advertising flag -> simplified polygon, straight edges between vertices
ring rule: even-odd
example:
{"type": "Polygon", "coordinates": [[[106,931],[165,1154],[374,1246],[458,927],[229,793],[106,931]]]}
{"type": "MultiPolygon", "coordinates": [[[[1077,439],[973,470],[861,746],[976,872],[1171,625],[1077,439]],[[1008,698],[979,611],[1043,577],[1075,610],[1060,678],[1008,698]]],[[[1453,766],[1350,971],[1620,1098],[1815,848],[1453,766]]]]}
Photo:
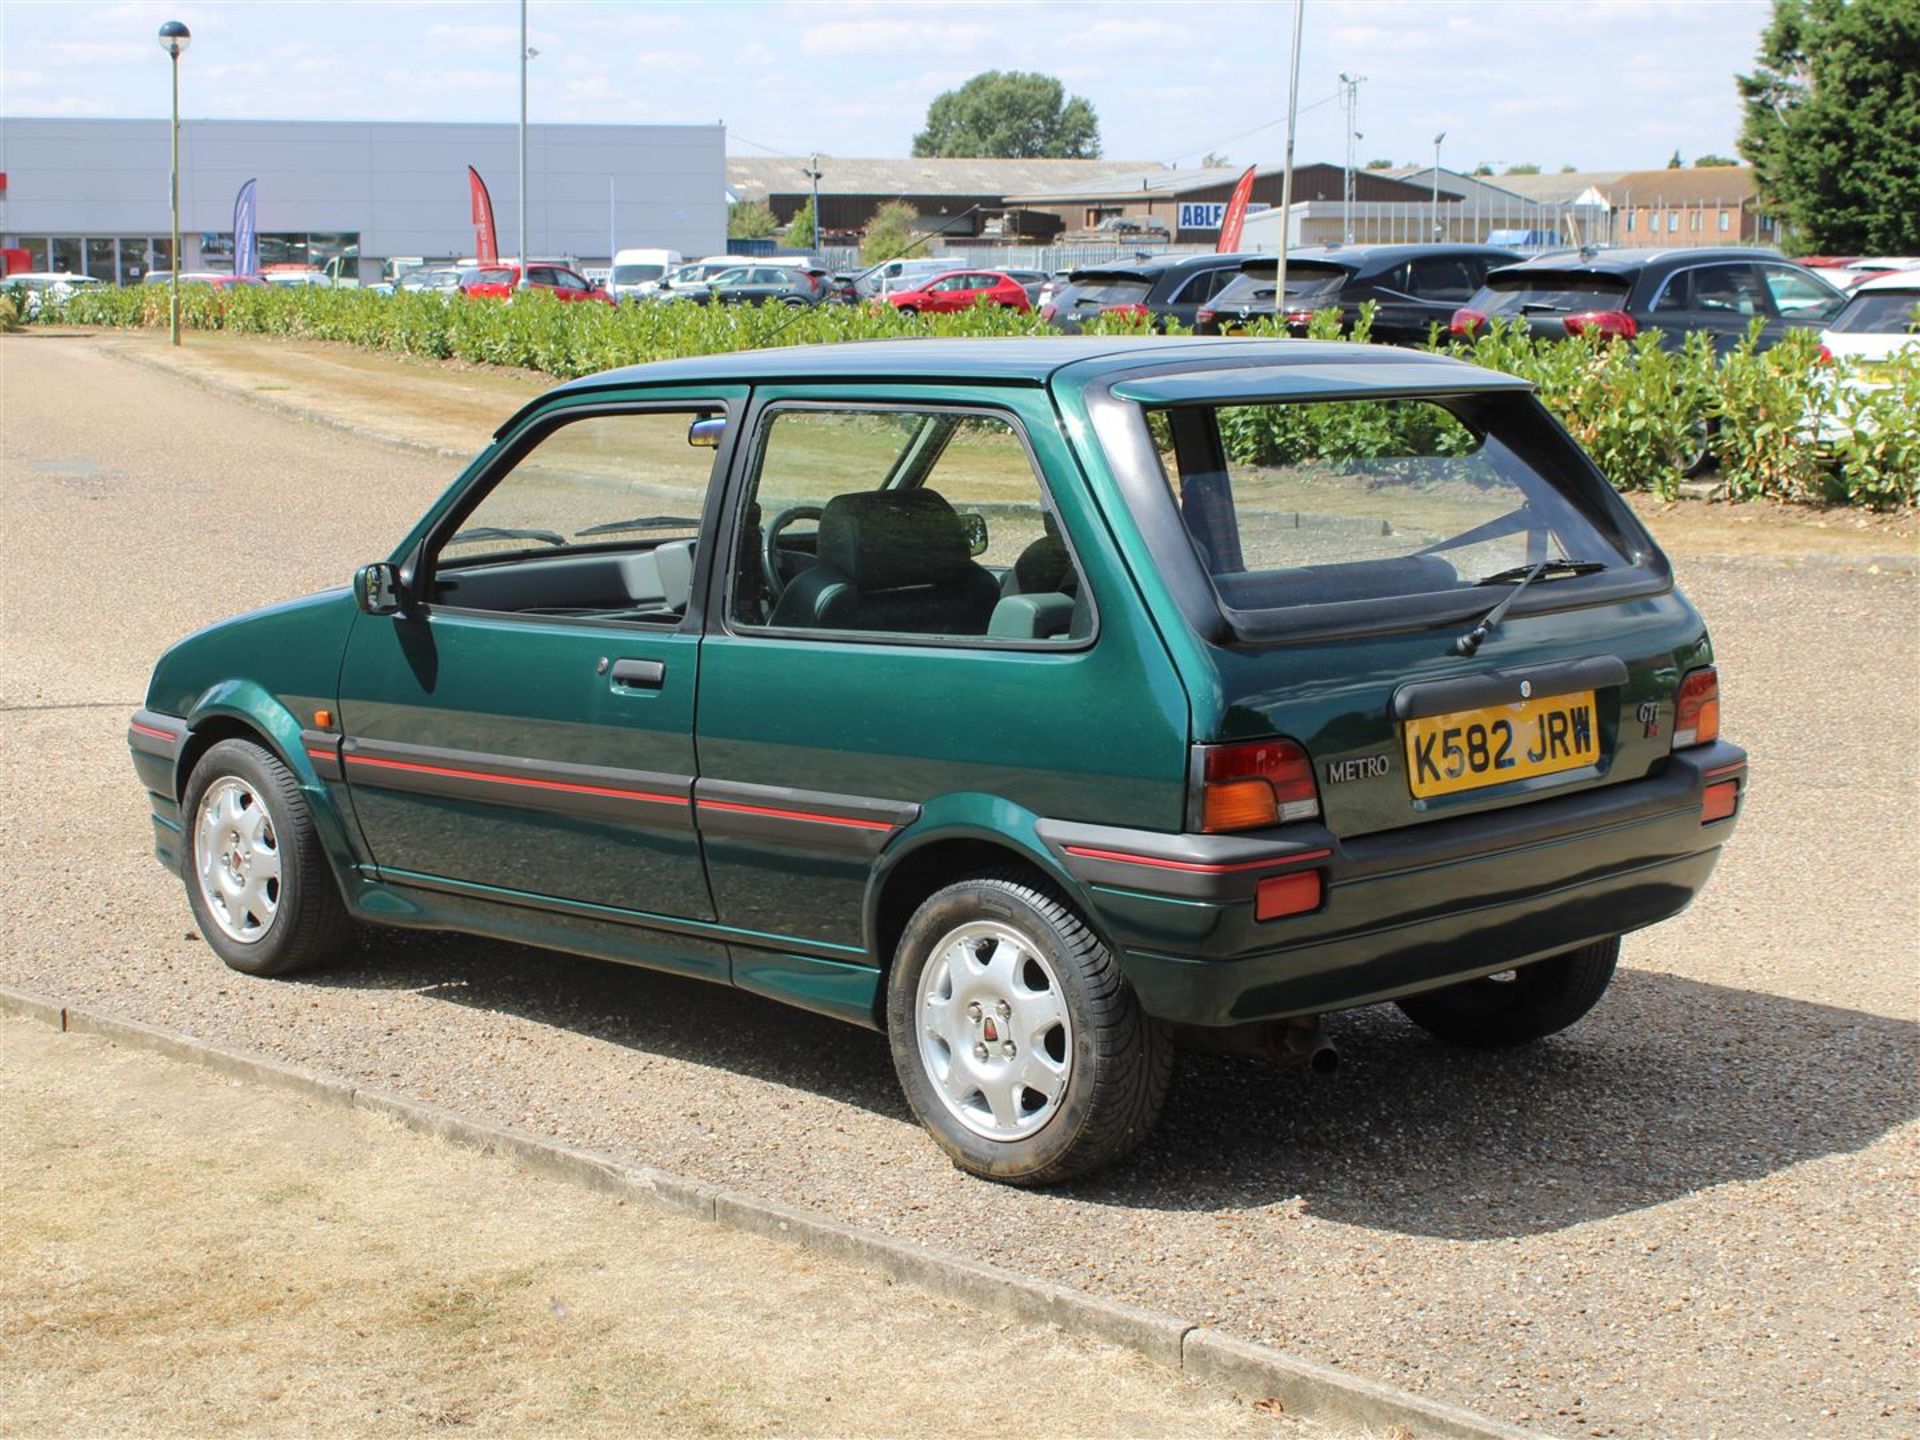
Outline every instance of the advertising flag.
{"type": "Polygon", "coordinates": [[[256,210],[256,179],[249,179],[240,188],[236,195],[233,217],[233,273],[238,276],[249,276],[258,274],[260,268],[256,210]]]}
{"type": "Polygon", "coordinates": [[[498,259],[494,219],[490,196],[484,181],[474,167],[468,166],[470,188],[472,221],[475,229],[475,258],[481,265],[496,264],[498,259]]]}
{"type": "Polygon", "coordinates": [[[1250,166],[1242,176],[1233,190],[1222,222],[1216,253],[1225,254],[1237,251],[1241,243],[1243,228],[1256,175],[1256,167],[1250,166]]]}

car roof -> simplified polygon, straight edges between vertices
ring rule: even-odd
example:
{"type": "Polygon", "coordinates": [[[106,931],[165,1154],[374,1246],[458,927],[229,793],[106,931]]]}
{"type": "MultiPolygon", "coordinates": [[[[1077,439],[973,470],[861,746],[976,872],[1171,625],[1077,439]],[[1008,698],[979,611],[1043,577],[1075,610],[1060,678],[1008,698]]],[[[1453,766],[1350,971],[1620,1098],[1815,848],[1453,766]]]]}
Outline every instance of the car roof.
{"type": "Polygon", "coordinates": [[[1853,287],[1847,294],[1854,295],[1879,291],[1920,291],[1920,268],[1882,274],[1853,287]]]}
{"type": "MultiPolygon", "coordinates": [[[[1385,268],[1404,260],[1458,255],[1473,256],[1503,256],[1518,260],[1518,254],[1508,247],[1468,242],[1383,242],[1306,248],[1288,251],[1289,268],[1297,264],[1335,265],[1353,272],[1376,268],[1385,268]]],[[[1250,273],[1263,273],[1269,264],[1277,270],[1277,255],[1263,254],[1246,258],[1242,268],[1250,273]]]]}
{"type": "Polygon", "coordinates": [[[1224,254],[1204,252],[1176,255],[1149,255],[1143,258],[1117,257],[1111,260],[1091,263],[1076,267],[1069,272],[1070,277],[1117,274],[1144,277],[1156,277],[1169,271],[1222,266],[1237,266],[1258,256],[1251,252],[1224,254]]]}
{"type": "Polygon", "coordinates": [[[1563,251],[1531,258],[1503,268],[1506,273],[1526,269],[1557,271],[1584,271],[1627,275],[1649,268],[1682,262],[1693,264],[1739,260],[1790,263],[1776,251],[1747,247],[1698,247],[1626,248],[1585,251],[1563,251]]]}
{"type": "Polygon", "coordinates": [[[985,338],[917,338],[786,346],[666,360],[612,370],[565,383],[526,405],[495,432],[503,437],[528,414],[557,397],[660,384],[677,385],[880,381],[905,384],[966,382],[1042,386],[1071,366],[1075,384],[1106,383],[1173,366],[1305,367],[1360,376],[1379,366],[1431,375],[1434,390],[1513,389],[1513,378],[1446,356],[1383,346],[1287,339],[1061,336],[1018,336],[985,338]]]}

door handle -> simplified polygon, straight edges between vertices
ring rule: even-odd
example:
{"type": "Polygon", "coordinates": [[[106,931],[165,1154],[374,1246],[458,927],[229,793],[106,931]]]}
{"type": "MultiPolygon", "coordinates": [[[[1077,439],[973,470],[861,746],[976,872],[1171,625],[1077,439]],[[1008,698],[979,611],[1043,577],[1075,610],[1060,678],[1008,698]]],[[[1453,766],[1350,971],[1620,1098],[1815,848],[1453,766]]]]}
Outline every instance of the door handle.
{"type": "Polygon", "coordinates": [[[666,668],[662,661],[627,658],[614,661],[611,670],[611,680],[614,687],[659,689],[663,685],[666,668]]]}

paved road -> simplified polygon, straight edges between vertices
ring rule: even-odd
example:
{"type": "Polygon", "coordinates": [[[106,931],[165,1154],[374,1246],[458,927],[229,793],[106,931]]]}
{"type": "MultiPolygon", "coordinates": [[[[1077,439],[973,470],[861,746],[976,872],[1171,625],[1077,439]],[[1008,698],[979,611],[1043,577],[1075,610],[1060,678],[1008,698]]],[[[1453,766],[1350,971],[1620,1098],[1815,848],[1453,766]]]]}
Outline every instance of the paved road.
{"type": "Polygon", "coordinates": [[[246,605],[337,581],[399,533],[455,467],[226,401],[102,354],[98,342],[37,337],[0,341],[5,655],[0,660],[1,843],[13,861],[0,902],[0,978],[287,1058],[1136,1302],[1156,1304],[1400,1385],[1556,1432],[1624,1436],[1902,1436],[1916,1432],[1913,1264],[1920,1142],[1915,981],[1920,948],[1920,747],[1911,718],[1920,683],[1913,580],[1826,567],[1689,561],[1681,578],[1716,626],[1728,733],[1755,753],[1755,791],[1743,827],[1706,899],[1677,921],[1630,938],[1617,988],[1578,1029],[1520,1056],[1446,1052],[1385,1011],[1335,1018],[1346,1064],[1330,1082],[1221,1059],[1186,1063],[1160,1134],[1128,1169],[1067,1190],[1028,1195],[970,1182],[942,1163],[903,1110],[881,1038],[691,982],[460,938],[382,937],[340,968],[298,983],[251,981],[224,971],[191,935],[183,896],[153,864],[121,736],[150,660],[170,637],[246,605]]]}

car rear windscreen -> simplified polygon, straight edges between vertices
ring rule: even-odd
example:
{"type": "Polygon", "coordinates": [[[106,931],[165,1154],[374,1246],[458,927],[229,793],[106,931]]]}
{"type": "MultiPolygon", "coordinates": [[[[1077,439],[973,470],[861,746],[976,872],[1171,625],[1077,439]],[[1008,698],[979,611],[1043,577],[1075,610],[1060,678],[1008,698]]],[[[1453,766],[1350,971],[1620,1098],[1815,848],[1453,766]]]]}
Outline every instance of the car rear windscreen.
{"type": "Polygon", "coordinates": [[[464,285],[512,285],[517,281],[514,271],[503,269],[470,269],[462,275],[460,283],[464,285]]]}
{"type": "Polygon", "coordinates": [[[1828,327],[1834,332],[1862,334],[1920,334],[1920,287],[1904,291],[1888,290],[1854,295],[1828,327]]]}
{"type": "Polygon", "coordinates": [[[1632,287],[1629,277],[1599,272],[1524,269],[1490,274],[1482,288],[1467,305],[1485,315],[1517,316],[1531,313],[1554,314],[1623,308],[1632,287]]]}
{"type": "MultiPolygon", "coordinates": [[[[1290,262],[1285,292],[1290,303],[1308,303],[1333,297],[1341,288],[1350,272],[1340,267],[1305,265],[1297,268],[1290,262]]],[[[1270,309],[1274,300],[1275,268],[1267,265],[1263,271],[1244,271],[1225,286],[1211,304],[1215,310],[1243,307],[1270,309]]]]}
{"type": "Polygon", "coordinates": [[[1566,495],[1557,481],[1526,455],[1540,453],[1525,403],[1480,405],[1473,426],[1440,402],[1424,399],[1345,399],[1341,400],[1183,406],[1149,411],[1149,429],[1189,535],[1224,605],[1242,611],[1449,591],[1475,585],[1548,557],[1616,566],[1629,562],[1566,495]]]}
{"type": "Polygon", "coordinates": [[[1145,302],[1153,284],[1148,278],[1134,275],[1112,275],[1090,274],[1072,281],[1076,289],[1075,302],[1108,306],[1141,304],[1145,302]]]}
{"type": "Polygon", "coordinates": [[[665,272],[665,266],[661,264],[627,264],[613,267],[611,274],[611,283],[618,285],[638,284],[658,280],[665,272]]]}

